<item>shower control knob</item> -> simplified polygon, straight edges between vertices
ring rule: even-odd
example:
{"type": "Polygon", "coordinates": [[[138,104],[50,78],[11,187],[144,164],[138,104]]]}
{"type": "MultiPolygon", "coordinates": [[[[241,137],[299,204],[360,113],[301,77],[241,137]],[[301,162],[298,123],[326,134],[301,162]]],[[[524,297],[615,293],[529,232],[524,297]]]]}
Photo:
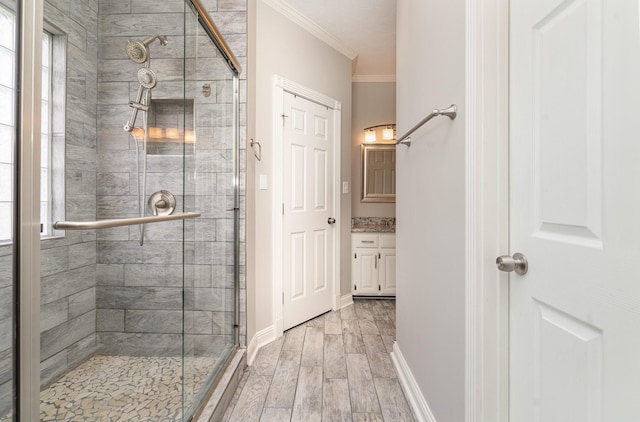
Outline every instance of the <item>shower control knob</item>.
{"type": "Polygon", "coordinates": [[[152,194],[148,200],[148,206],[153,215],[156,216],[169,215],[173,213],[176,207],[176,200],[174,195],[170,192],[165,190],[161,190],[152,194]]]}

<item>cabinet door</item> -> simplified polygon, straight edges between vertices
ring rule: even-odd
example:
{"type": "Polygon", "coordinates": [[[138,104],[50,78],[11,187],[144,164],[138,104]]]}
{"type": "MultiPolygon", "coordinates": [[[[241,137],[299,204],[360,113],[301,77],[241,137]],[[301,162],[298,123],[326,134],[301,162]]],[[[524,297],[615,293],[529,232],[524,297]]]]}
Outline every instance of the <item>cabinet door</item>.
{"type": "Polygon", "coordinates": [[[396,294],[396,248],[379,248],[379,272],[380,294],[396,294]]]}
{"type": "Polygon", "coordinates": [[[356,286],[354,293],[357,294],[365,294],[378,293],[378,249],[374,248],[355,248],[355,253],[353,277],[353,281],[356,286]]]}

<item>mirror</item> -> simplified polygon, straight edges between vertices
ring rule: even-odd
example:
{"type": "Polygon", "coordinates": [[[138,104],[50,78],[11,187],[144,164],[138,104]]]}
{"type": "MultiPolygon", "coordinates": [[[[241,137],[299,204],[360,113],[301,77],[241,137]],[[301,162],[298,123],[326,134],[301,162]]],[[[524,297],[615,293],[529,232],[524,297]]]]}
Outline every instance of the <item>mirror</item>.
{"type": "Polygon", "coordinates": [[[362,190],[363,194],[361,202],[380,202],[389,203],[396,202],[396,191],[395,187],[396,177],[396,148],[395,144],[362,144],[361,148],[362,152],[362,190]]]}

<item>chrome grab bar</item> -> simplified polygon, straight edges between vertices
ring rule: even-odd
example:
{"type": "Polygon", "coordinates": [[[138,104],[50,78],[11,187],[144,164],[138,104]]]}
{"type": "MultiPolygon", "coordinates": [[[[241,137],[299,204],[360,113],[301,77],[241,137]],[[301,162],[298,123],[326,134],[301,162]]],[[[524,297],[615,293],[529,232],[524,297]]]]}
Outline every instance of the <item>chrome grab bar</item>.
{"type": "Polygon", "coordinates": [[[434,109],[430,114],[417,124],[401,137],[397,139],[396,144],[397,145],[401,143],[410,146],[411,142],[408,138],[418,129],[426,123],[435,117],[443,115],[448,117],[452,120],[456,119],[457,113],[457,107],[454,103],[451,106],[445,109],[434,109]]]}
{"type": "Polygon", "coordinates": [[[101,229],[124,226],[162,222],[166,221],[190,219],[200,217],[202,213],[196,212],[186,212],[186,213],[167,215],[128,218],[116,219],[107,219],[103,220],[82,222],[70,221],[61,221],[53,223],[53,228],[57,230],[84,230],[101,229]]]}

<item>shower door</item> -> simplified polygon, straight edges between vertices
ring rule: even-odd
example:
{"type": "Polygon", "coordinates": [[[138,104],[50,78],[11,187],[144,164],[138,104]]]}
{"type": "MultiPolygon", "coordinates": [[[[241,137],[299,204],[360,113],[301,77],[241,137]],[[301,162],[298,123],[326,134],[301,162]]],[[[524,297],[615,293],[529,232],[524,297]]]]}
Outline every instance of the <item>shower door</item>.
{"type": "Polygon", "coordinates": [[[9,0],[0,0],[0,215],[0,422],[16,417],[15,402],[22,411],[17,420],[164,421],[188,420],[199,408],[237,344],[238,216],[238,70],[223,41],[213,41],[217,32],[197,1],[170,0],[161,2],[104,0],[74,3],[59,1],[29,2],[31,36],[14,37],[18,12],[9,0]],[[38,106],[15,111],[15,77],[19,72],[32,84],[22,91],[25,96],[32,93],[38,106]],[[20,360],[16,359],[13,331],[19,292],[21,305],[20,360]],[[19,45],[39,56],[18,72],[16,50],[19,45]],[[17,366],[20,374],[20,393],[14,401],[17,366]],[[15,245],[19,245],[21,265],[17,265],[15,245]],[[29,165],[20,170],[16,156],[29,165]],[[22,121],[21,138],[13,136],[22,121]],[[20,291],[15,287],[20,274],[20,291]]]}

